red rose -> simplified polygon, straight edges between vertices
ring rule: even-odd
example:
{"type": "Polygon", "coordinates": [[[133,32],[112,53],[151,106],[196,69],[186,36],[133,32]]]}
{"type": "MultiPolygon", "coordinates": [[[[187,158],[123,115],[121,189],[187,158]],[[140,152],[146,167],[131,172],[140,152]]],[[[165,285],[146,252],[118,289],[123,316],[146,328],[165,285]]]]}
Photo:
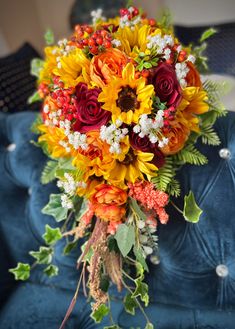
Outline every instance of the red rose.
{"type": "Polygon", "coordinates": [[[76,98],[77,118],[75,123],[73,127],[75,131],[78,131],[82,133],[85,133],[92,130],[98,130],[102,125],[106,125],[111,118],[111,111],[106,111],[101,108],[101,103],[98,102],[98,96],[101,90],[97,88],[89,89],[85,83],[79,83],[76,87],[76,98]]]}
{"type": "Polygon", "coordinates": [[[157,146],[157,143],[154,144],[150,142],[149,138],[146,136],[142,138],[137,134],[132,131],[130,135],[130,143],[133,149],[139,150],[143,152],[152,153],[154,154],[154,158],[152,159],[152,163],[159,168],[163,166],[165,163],[165,159],[164,155],[159,149],[157,146]]]}
{"type": "Polygon", "coordinates": [[[153,84],[155,91],[157,97],[159,97],[160,101],[166,103],[168,107],[172,106],[172,107],[176,108],[179,104],[181,100],[182,96],[180,84],[179,83],[174,69],[172,65],[165,63],[161,63],[157,68],[152,71],[151,78],[151,84],[153,84]]]}

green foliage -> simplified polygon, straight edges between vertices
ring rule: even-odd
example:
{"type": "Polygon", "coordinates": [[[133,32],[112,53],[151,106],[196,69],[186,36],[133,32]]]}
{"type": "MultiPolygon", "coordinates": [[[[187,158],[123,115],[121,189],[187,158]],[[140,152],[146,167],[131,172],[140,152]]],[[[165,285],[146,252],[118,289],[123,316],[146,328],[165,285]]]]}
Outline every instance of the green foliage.
{"type": "Polygon", "coordinates": [[[120,224],[122,225],[119,225],[117,231],[115,235],[115,238],[116,240],[120,251],[124,258],[125,257],[126,257],[134,245],[135,243],[135,231],[133,226],[124,224],[120,224]]]}
{"type": "Polygon", "coordinates": [[[56,177],[55,178],[56,171],[58,167],[58,163],[57,161],[49,160],[46,164],[42,172],[41,179],[41,183],[44,184],[48,184],[48,183],[53,181],[56,177]]]}
{"type": "Polygon", "coordinates": [[[130,207],[134,213],[138,216],[139,219],[146,221],[147,219],[146,215],[141,209],[136,200],[130,197],[129,200],[130,200],[129,205],[130,203],[130,207]]]}
{"type": "Polygon", "coordinates": [[[40,264],[50,264],[52,262],[53,250],[52,248],[41,246],[39,249],[39,251],[30,251],[29,254],[36,259],[37,263],[40,264]]]}
{"type": "Polygon", "coordinates": [[[154,329],[154,325],[152,323],[148,322],[145,327],[144,329],[154,329]]]}
{"type": "Polygon", "coordinates": [[[36,134],[40,134],[40,132],[38,128],[38,126],[40,126],[43,122],[41,114],[38,114],[36,117],[36,118],[31,126],[30,130],[31,130],[32,133],[36,134]]]}
{"type": "Polygon", "coordinates": [[[110,311],[109,307],[107,305],[103,304],[101,304],[98,309],[92,312],[91,317],[96,323],[100,323],[104,317],[108,315],[110,311]]]}
{"type": "Polygon", "coordinates": [[[38,78],[39,78],[41,69],[43,68],[44,62],[44,61],[38,58],[34,58],[31,62],[31,69],[30,71],[31,75],[36,76],[38,78]]]}
{"type": "Polygon", "coordinates": [[[182,165],[187,163],[195,165],[203,165],[207,163],[208,161],[206,157],[195,148],[194,144],[189,143],[191,144],[186,144],[186,146],[178,153],[173,156],[175,162],[182,165]]]}
{"type": "Polygon", "coordinates": [[[20,263],[19,261],[16,268],[10,269],[9,270],[10,273],[14,274],[15,280],[21,280],[23,281],[27,280],[30,276],[30,265],[25,263],[20,263]]]}
{"type": "Polygon", "coordinates": [[[46,244],[51,245],[55,244],[58,240],[62,239],[62,235],[60,229],[58,228],[51,228],[48,224],[45,226],[46,230],[45,234],[43,235],[44,241],[45,239],[46,244]]]}
{"type": "Polygon", "coordinates": [[[54,44],[55,40],[54,39],[54,35],[52,30],[50,29],[48,29],[44,35],[44,38],[47,45],[51,45],[54,44]]]}
{"type": "Polygon", "coordinates": [[[51,264],[44,269],[44,273],[49,277],[57,276],[59,271],[58,267],[54,265],[51,264]]]}
{"type": "Polygon", "coordinates": [[[205,144],[211,145],[215,146],[220,144],[220,140],[218,135],[217,134],[214,130],[212,126],[210,124],[208,125],[204,125],[201,127],[200,134],[202,137],[202,142],[205,144]]]}
{"type": "Polygon", "coordinates": [[[208,29],[202,33],[202,34],[199,41],[200,41],[201,44],[203,42],[212,36],[216,33],[217,33],[217,30],[213,28],[210,28],[208,29]]]}
{"type": "Polygon", "coordinates": [[[153,50],[150,51],[152,52],[148,55],[147,55],[143,52],[138,53],[138,57],[135,60],[137,63],[138,64],[136,68],[137,70],[141,71],[145,69],[149,69],[153,67],[157,66],[158,60],[159,60],[155,55],[153,50]]]}
{"type": "Polygon", "coordinates": [[[108,247],[110,252],[113,251],[117,253],[119,252],[119,248],[118,247],[117,242],[114,236],[111,235],[108,239],[108,247]]]}
{"type": "Polygon", "coordinates": [[[184,198],[184,204],[183,215],[186,221],[188,221],[192,223],[196,223],[199,221],[202,211],[198,206],[196,203],[194,196],[194,194],[190,190],[188,197],[187,194],[184,198]]]}
{"type": "Polygon", "coordinates": [[[67,218],[68,210],[67,208],[63,208],[61,205],[61,194],[51,194],[50,197],[49,203],[42,209],[42,213],[44,214],[53,216],[57,222],[59,222],[64,220],[67,218]]]}
{"type": "Polygon", "coordinates": [[[148,289],[148,285],[146,283],[142,282],[143,278],[140,277],[135,280],[136,287],[134,293],[133,291],[132,297],[140,297],[141,301],[144,302],[146,308],[148,306],[149,300],[148,289]]]}
{"type": "Polygon", "coordinates": [[[37,91],[35,92],[28,98],[27,102],[28,104],[32,104],[36,102],[41,101],[42,99],[37,91]]]}
{"type": "Polygon", "coordinates": [[[149,271],[148,266],[145,260],[144,253],[143,255],[143,250],[140,248],[139,248],[135,245],[133,250],[137,261],[139,262],[144,270],[148,272],[149,271]]]}
{"type": "Polygon", "coordinates": [[[63,254],[66,255],[67,255],[77,246],[78,242],[79,241],[75,241],[67,243],[65,247],[64,246],[63,254]]]}
{"type": "Polygon", "coordinates": [[[177,164],[173,162],[173,157],[166,157],[166,161],[165,165],[158,170],[157,176],[152,178],[152,182],[156,187],[156,188],[160,190],[168,193],[171,195],[175,196],[179,196],[180,192],[180,186],[178,182],[174,179],[175,173],[176,175],[177,164]]]}
{"type": "Polygon", "coordinates": [[[133,298],[131,294],[127,294],[124,299],[124,303],[125,311],[130,314],[133,315],[135,315],[135,310],[138,306],[138,305],[135,298],[133,298]]]}
{"type": "Polygon", "coordinates": [[[102,329],[120,329],[122,328],[117,325],[113,325],[111,326],[106,326],[102,329]]]}
{"type": "Polygon", "coordinates": [[[104,274],[101,276],[100,283],[100,289],[104,292],[106,293],[106,291],[107,293],[109,288],[110,282],[108,275],[104,274]]]}

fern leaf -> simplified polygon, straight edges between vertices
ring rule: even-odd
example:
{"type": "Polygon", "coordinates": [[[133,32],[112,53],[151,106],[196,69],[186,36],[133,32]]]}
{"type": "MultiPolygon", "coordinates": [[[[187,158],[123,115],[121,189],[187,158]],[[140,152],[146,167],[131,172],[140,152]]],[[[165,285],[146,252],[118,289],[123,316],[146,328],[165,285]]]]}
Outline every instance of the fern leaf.
{"type": "Polygon", "coordinates": [[[204,144],[213,145],[215,146],[220,144],[220,140],[219,137],[211,125],[206,125],[201,127],[201,131],[202,141],[204,144]]]}
{"type": "Polygon", "coordinates": [[[41,183],[43,184],[47,184],[55,179],[55,174],[58,166],[58,162],[56,161],[51,161],[51,160],[47,162],[43,170],[41,177],[41,183]]]}
{"type": "Polygon", "coordinates": [[[188,144],[177,154],[174,157],[175,161],[179,164],[185,164],[187,163],[195,165],[203,165],[207,163],[208,161],[206,157],[201,153],[197,150],[193,144],[188,144]]]}
{"type": "Polygon", "coordinates": [[[152,178],[152,181],[153,183],[159,190],[166,191],[168,186],[172,180],[175,175],[175,170],[173,166],[173,162],[171,157],[167,157],[169,158],[166,158],[166,162],[165,165],[158,170],[158,174],[156,177],[152,178]]]}
{"type": "Polygon", "coordinates": [[[180,190],[180,185],[179,181],[174,178],[173,178],[169,184],[168,185],[166,191],[169,195],[176,197],[179,197],[180,196],[181,188],[180,190]]]}

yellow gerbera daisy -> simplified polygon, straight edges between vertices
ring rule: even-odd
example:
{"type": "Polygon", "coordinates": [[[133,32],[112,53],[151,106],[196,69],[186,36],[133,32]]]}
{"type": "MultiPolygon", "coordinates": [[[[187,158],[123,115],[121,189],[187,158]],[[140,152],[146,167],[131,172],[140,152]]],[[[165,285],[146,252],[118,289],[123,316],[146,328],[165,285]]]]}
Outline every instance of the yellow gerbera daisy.
{"type": "Polygon", "coordinates": [[[60,77],[60,78],[64,83],[66,88],[69,87],[74,87],[80,82],[84,82],[89,83],[90,78],[89,77],[89,69],[90,63],[88,59],[86,57],[81,49],[76,48],[75,50],[71,51],[68,55],[62,56],[61,55],[60,61],[55,67],[53,70],[54,74],[60,77]]]}
{"type": "Polygon", "coordinates": [[[131,150],[126,154],[125,158],[122,162],[117,160],[115,162],[113,169],[103,176],[107,180],[112,184],[119,187],[123,189],[127,188],[126,183],[130,182],[133,183],[139,179],[143,180],[145,179],[144,175],[146,175],[149,181],[152,177],[156,176],[156,171],[159,169],[153,164],[151,162],[155,154],[143,152],[138,150],[129,149],[131,150]]]}
{"type": "Polygon", "coordinates": [[[108,111],[112,112],[112,119],[114,123],[118,119],[127,124],[131,124],[132,122],[137,123],[139,118],[141,114],[147,114],[151,113],[152,101],[151,97],[154,93],[154,89],[153,85],[146,85],[144,78],[135,79],[135,69],[133,63],[128,63],[124,69],[122,73],[122,78],[114,77],[103,89],[98,98],[99,102],[104,103],[102,108],[108,111]]]}

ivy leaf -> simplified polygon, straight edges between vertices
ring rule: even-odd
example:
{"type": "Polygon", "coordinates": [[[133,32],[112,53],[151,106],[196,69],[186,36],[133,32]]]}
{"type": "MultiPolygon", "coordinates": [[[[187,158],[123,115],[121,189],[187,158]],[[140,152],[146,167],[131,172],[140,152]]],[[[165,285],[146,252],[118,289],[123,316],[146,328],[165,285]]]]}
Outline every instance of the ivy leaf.
{"type": "Polygon", "coordinates": [[[39,78],[40,72],[44,64],[44,61],[38,58],[34,58],[31,62],[31,69],[30,71],[31,75],[36,76],[38,78],[39,78]]]}
{"type": "Polygon", "coordinates": [[[145,329],[154,329],[154,325],[152,323],[148,322],[145,327],[145,329]]]}
{"type": "Polygon", "coordinates": [[[43,170],[41,177],[41,183],[43,184],[47,184],[55,179],[56,177],[55,178],[56,171],[58,167],[58,163],[57,161],[49,160],[46,164],[43,170]]]}
{"type": "Polygon", "coordinates": [[[50,265],[44,269],[44,273],[48,276],[50,277],[57,276],[59,271],[58,267],[54,265],[50,264],[52,265],[50,265]]]}
{"type": "Polygon", "coordinates": [[[135,297],[140,297],[141,301],[144,302],[146,308],[148,306],[149,300],[148,289],[148,285],[146,283],[142,282],[142,278],[139,278],[135,280],[136,287],[135,291],[134,291],[132,296],[135,297]]]}
{"type": "Polygon", "coordinates": [[[35,92],[28,98],[27,102],[28,104],[32,104],[38,101],[41,101],[42,99],[37,91],[35,92]]]}
{"type": "Polygon", "coordinates": [[[55,40],[54,42],[54,34],[52,30],[50,29],[48,29],[44,35],[44,38],[47,45],[51,45],[54,44],[55,40]]]}
{"type": "Polygon", "coordinates": [[[139,307],[138,306],[137,302],[136,301],[134,297],[133,299],[131,294],[127,294],[124,299],[124,303],[125,311],[130,314],[133,315],[135,315],[135,308],[139,307]]]}
{"type": "Polygon", "coordinates": [[[202,211],[198,206],[196,203],[193,192],[191,191],[190,190],[188,197],[187,194],[184,198],[184,204],[183,215],[186,221],[193,223],[197,223],[199,220],[202,213],[202,211]]]}
{"type": "Polygon", "coordinates": [[[125,257],[126,257],[135,243],[135,232],[134,227],[129,225],[129,226],[125,224],[122,224],[118,226],[118,229],[115,235],[115,238],[116,240],[120,251],[124,258],[125,257]]]}
{"type": "Polygon", "coordinates": [[[53,252],[53,250],[51,248],[42,246],[39,249],[39,251],[30,251],[29,254],[36,259],[38,264],[50,264],[52,260],[53,252]]]}
{"type": "Polygon", "coordinates": [[[43,234],[44,241],[45,239],[46,244],[50,245],[55,244],[58,240],[62,239],[62,235],[60,230],[59,228],[55,228],[55,229],[51,227],[47,224],[45,228],[46,228],[46,231],[44,235],[43,234]]]}
{"type": "Polygon", "coordinates": [[[98,309],[92,312],[91,317],[96,323],[100,323],[101,322],[103,318],[109,314],[110,310],[107,306],[108,305],[102,304],[101,304],[98,309]]]}
{"type": "Polygon", "coordinates": [[[213,28],[210,28],[203,32],[202,36],[201,34],[200,43],[204,42],[206,40],[212,36],[216,33],[217,33],[217,30],[213,28]]]}
{"type": "Polygon", "coordinates": [[[142,249],[141,248],[137,248],[136,245],[133,250],[134,250],[134,253],[136,258],[138,262],[137,264],[141,264],[141,266],[145,271],[149,272],[148,266],[145,260],[142,249]]]}
{"type": "Polygon", "coordinates": [[[61,194],[51,194],[50,197],[49,203],[42,209],[42,213],[44,214],[53,216],[57,222],[59,222],[65,220],[67,217],[68,209],[61,206],[61,194]]]}
{"type": "Polygon", "coordinates": [[[28,279],[30,276],[30,265],[25,263],[18,263],[16,268],[10,269],[9,272],[13,274],[16,280],[20,280],[24,281],[28,279]]]}

